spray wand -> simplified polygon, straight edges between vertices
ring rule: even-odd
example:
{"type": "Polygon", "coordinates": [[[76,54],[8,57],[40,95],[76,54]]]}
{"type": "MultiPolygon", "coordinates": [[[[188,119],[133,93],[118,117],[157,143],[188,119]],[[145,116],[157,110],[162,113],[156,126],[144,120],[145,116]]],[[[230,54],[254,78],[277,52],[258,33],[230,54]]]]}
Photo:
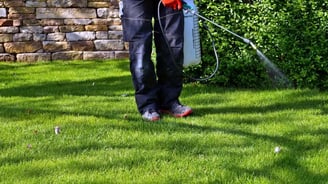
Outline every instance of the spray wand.
{"type": "Polygon", "coordinates": [[[204,20],[211,23],[217,27],[227,32],[240,39],[245,43],[253,48],[261,61],[263,61],[264,65],[269,72],[273,75],[274,75],[274,80],[279,81],[280,85],[282,84],[283,85],[288,87],[292,86],[291,82],[288,79],[278,68],[278,67],[267,58],[256,46],[252,41],[237,34],[224,27],[205,17],[199,14],[194,10],[191,8],[187,6],[184,6],[184,10],[187,11],[192,14],[195,15],[204,20]]]}
{"type": "MultiPolygon", "coordinates": [[[[270,73],[274,75],[274,80],[278,80],[279,82],[285,86],[292,86],[290,82],[286,76],[279,70],[277,66],[268,59],[256,46],[253,42],[248,39],[241,36],[218,24],[211,20],[199,14],[193,9],[189,6],[188,5],[187,0],[184,0],[183,10],[194,15],[195,15],[204,20],[211,23],[217,27],[227,32],[240,39],[245,43],[253,48],[261,61],[263,61],[264,65],[270,73]]],[[[196,79],[192,78],[192,79],[200,81],[204,81],[209,79],[213,77],[218,70],[219,66],[219,61],[214,42],[212,42],[212,44],[217,62],[216,67],[211,75],[208,77],[200,79],[196,79]]],[[[158,5],[158,17],[160,17],[159,9],[161,2],[161,0],[158,5]]],[[[160,26],[163,33],[164,33],[161,23],[160,22],[160,26]]],[[[169,50],[172,56],[171,50],[170,47],[169,50]]],[[[166,42],[168,41],[165,38],[166,42]]]]}
{"type": "Polygon", "coordinates": [[[202,19],[211,23],[217,27],[218,27],[231,34],[238,38],[239,38],[245,43],[251,45],[252,48],[256,50],[258,50],[254,43],[250,41],[250,40],[239,35],[222,26],[207,18],[197,13],[188,6],[184,6],[184,10],[188,11],[188,12],[197,16],[202,19]]]}

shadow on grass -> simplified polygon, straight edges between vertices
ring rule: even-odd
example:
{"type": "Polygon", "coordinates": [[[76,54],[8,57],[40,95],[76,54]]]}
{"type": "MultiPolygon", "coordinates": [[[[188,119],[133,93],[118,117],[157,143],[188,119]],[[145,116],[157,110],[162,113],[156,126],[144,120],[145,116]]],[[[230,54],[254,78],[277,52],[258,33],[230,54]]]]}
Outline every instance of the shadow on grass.
{"type": "Polygon", "coordinates": [[[108,96],[123,91],[132,91],[132,81],[129,74],[124,75],[122,72],[128,73],[128,62],[117,62],[111,61],[111,63],[107,62],[58,62],[39,64],[4,65],[0,65],[0,68],[5,71],[0,74],[0,78],[3,85],[15,81],[22,81],[23,84],[15,87],[0,89],[0,96],[6,96],[4,97],[13,96],[33,97],[52,96],[69,95],[86,96],[108,96]],[[51,78],[39,83],[34,83],[26,82],[24,85],[27,76],[34,76],[34,78],[46,76],[51,78]],[[83,72],[87,72],[89,77],[86,79],[76,80],[72,81],[69,76],[72,72],[73,71],[76,76],[84,77],[83,72]],[[56,77],[64,79],[60,80],[52,80],[50,75],[54,75],[53,72],[57,72],[57,75],[65,75],[65,77],[56,77]],[[116,76],[111,74],[112,73],[116,74],[116,76]]]}
{"type": "MultiPolygon", "coordinates": [[[[134,93],[130,75],[110,76],[110,70],[109,73],[108,77],[95,77],[94,79],[79,81],[71,81],[65,80],[44,82],[36,84],[25,84],[9,88],[0,89],[0,96],[9,99],[0,103],[0,117],[5,117],[9,118],[17,116],[26,116],[26,118],[34,114],[44,114],[63,115],[68,114],[72,115],[91,116],[110,118],[121,118],[122,113],[116,111],[114,104],[119,102],[126,103],[127,97],[131,97],[134,93]],[[111,108],[107,110],[101,110],[97,112],[89,112],[85,109],[78,109],[73,107],[77,105],[83,105],[84,102],[87,108],[89,103],[95,104],[95,99],[84,99],[84,101],[77,97],[99,97],[99,104],[105,104],[111,108]],[[64,105],[65,106],[71,106],[73,110],[61,110],[61,106],[57,108],[53,105],[58,101],[64,100],[66,95],[66,98],[70,97],[77,100],[75,104],[72,104],[72,101],[67,100],[67,104],[58,104],[58,106],[64,105]],[[19,98],[11,99],[13,97],[17,97],[19,98]],[[113,105],[109,106],[111,102],[113,105]],[[18,99],[22,96],[21,100],[18,99]],[[16,101],[18,103],[12,103],[16,101]]],[[[78,64],[74,64],[70,68],[71,71],[77,68],[87,68],[91,66],[87,65],[75,66],[78,64]]],[[[124,63],[120,64],[116,66],[123,69],[125,67],[124,63]]],[[[23,68],[32,66],[25,66],[24,64],[23,68]]],[[[103,69],[106,70],[106,65],[103,69]]]]}
{"type": "MultiPolygon", "coordinates": [[[[116,142],[105,137],[104,138],[98,137],[107,141],[91,141],[87,143],[76,144],[69,144],[65,146],[55,145],[47,148],[48,156],[55,158],[68,158],[72,156],[78,157],[79,153],[84,155],[90,151],[104,151],[109,150],[107,154],[111,153],[110,159],[106,159],[102,161],[82,160],[79,157],[76,161],[72,160],[65,167],[69,168],[73,171],[90,171],[114,169],[129,169],[136,168],[144,164],[154,161],[174,160],[174,155],[188,157],[193,157],[196,161],[201,155],[204,159],[218,155],[229,155],[228,159],[236,158],[237,160],[246,156],[241,153],[228,150],[233,149],[241,149],[254,146],[252,141],[261,140],[284,146],[285,150],[275,156],[274,161],[270,160],[266,165],[263,160],[259,160],[260,166],[251,168],[243,167],[233,162],[227,164],[217,163],[220,168],[213,168],[213,165],[207,169],[214,169],[216,173],[223,169],[233,173],[232,175],[241,177],[247,175],[248,179],[253,178],[265,178],[276,183],[286,183],[281,178],[279,171],[288,172],[294,178],[290,179],[296,183],[324,183],[328,179],[328,174],[320,173],[316,173],[309,170],[310,165],[305,165],[303,161],[304,157],[313,155],[313,150],[319,150],[323,148],[328,140],[325,136],[315,143],[310,145],[305,141],[295,139],[295,135],[290,135],[285,137],[262,134],[258,134],[241,130],[210,127],[180,123],[161,122],[160,124],[131,122],[134,124],[127,123],[103,125],[100,129],[105,129],[110,132],[116,129],[123,131],[134,132],[157,133],[170,132],[175,133],[179,132],[184,133],[201,133],[205,136],[214,133],[223,133],[245,138],[251,142],[240,145],[229,144],[229,142],[221,143],[211,141],[206,142],[200,137],[190,137],[185,136],[177,139],[171,138],[158,140],[155,136],[153,146],[141,141],[133,142],[124,142],[120,141],[116,142]],[[168,152],[172,153],[172,157],[164,156],[160,158],[151,155],[151,151],[162,152],[168,152]],[[138,155],[132,154],[128,156],[131,152],[141,152],[150,154],[138,155]],[[133,158],[132,155],[138,156],[133,158]]],[[[11,157],[4,159],[0,159],[0,163],[4,165],[40,160],[45,159],[42,155],[38,158],[39,150],[34,153],[21,155],[21,157],[11,157]]],[[[314,136],[327,134],[327,130],[321,131],[316,131],[306,130],[306,133],[314,136]]],[[[220,183],[220,180],[210,176],[210,183],[220,183]]],[[[49,171],[39,173],[37,176],[42,177],[46,176],[49,171]]],[[[84,129],[95,128],[85,124],[84,129]]],[[[33,171],[39,169],[31,167],[28,171],[33,171]]],[[[274,154],[271,149],[269,154],[274,154]]]]}
{"type": "Polygon", "coordinates": [[[47,82],[39,84],[29,85],[23,85],[18,87],[14,87],[6,89],[0,89],[0,96],[7,97],[17,96],[26,97],[35,97],[58,96],[66,95],[79,96],[111,96],[119,93],[130,92],[131,94],[132,85],[130,76],[115,76],[117,77],[112,77],[98,78],[93,80],[79,81],[71,81],[47,82]]]}
{"type": "MultiPolygon", "coordinates": [[[[228,170],[235,176],[244,176],[264,178],[281,183],[286,183],[280,180],[279,174],[271,171],[288,170],[294,178],[295,183],[324,183],[328,178],[328,174],[312,172],[301,159],[311,156],[314,152],[326,147],[328,140],[326,136],[328,132],[327,128],[317,130],[309,129],[292,132],[288,135],[281,136],[255,133],[247,130],[183,123],[170,122],[165,119],[158,123],[145,123],[133,117],[122,121],[123,110],[113,108],[109,116],[105,111],[97,112],[80,110],[68,112],[61,110],[38,108],[34,105],[36,114],[52,114],[56,116],[69,113],[74,116],[82,115],[99,117],[111,120],[116,120],[120,123],[109,123],[98,128],[107,131],[115,130],[146,133],[150,136],[162,133],[173,134],[177,133],[209,136],[213,134],[226,134],[249,141],[240,145],[218,142],[205,142],[199,136],[160,140],[155,139],[152,146],[142,142],[115,142],[111,140],[103,141],[94,141],[62,147],[52,147],[47,150],[52,157],[67,157],[91,150],[96,151],[104,150],[108,148],[121,151],[134,149],[148,151],[157,150],[170,152],[179,155],[185,155],[197,159],[198,155],[211,156],[220,153],[238,158],[243,157],[242,153],[228,151],[232,149],[255,146],[253,142],[260,140],[276,145],[281,145],[287,150],[276,156],[275,160],[266,164],[262,164],[257,168],[246,168],[234,163],[223,165],[228,170]],[[317,141],[308,143],[306,140],[298,139],[299,135],[306,135],[318,137],[317,141]]],[[[72,81],[47,82],[40,84],[24,85],[7,89],[0,89],[0,96],[5,97],[33,97],[74,96],[92,96],[115,97],[108,103],[116,103],[121,99],[120,95],[127,92],[132,96],[131,76],[114,77],[110,76],[84,81],[72,81]]],[[[320,111],[323,115],[327,115],[327,100],[319,100],[319,94],[310,91],[292,92],[288,98],[295,99],[287,102],[279,102],[260,107],[254,106],[238,107],[232,106],[216,108],[206,108],[194,107],[195,113],[194,118],[200,118],[209,114],[236,114],[241,115],[253,113],[263,113],[278,112],[292,109],[299,110],[311,109],[320,111]]],[[[112,162],[97,163],[77,161],[68,164],[73,170],[103,170],[107,168],[124,168],[137,167],[133,163],[142,164],[149,161],[142,155],[137,158],[124,158],[118,157],[112,162]]],[[[28,116],[27,106],[12,106],[1,103],[1,116],[9,118],[16,113],[21,115],[24,111],[28,116]],[[6,112],[14,112],[12,114],[6,112]]],[[[19,157],[7,157],[0,160],[0,164],[17,164],[23,161],[31,161],[44,158],[42,156],[38,157],[37,153],[29,155],[24,154],[19,157]]],[[[219,89],[193,86],[185,89],[187,92],[185,98],[191,97],[201,91],[205,93],[211,93],[224,96],[225,90],[219,89]]],[[[241,120],[237,117],[230,121],[238,126],[238,124],[256,125],[261,120],[250,118],[241,120]]],[[[197,103],[204,103],[209,101],[213,104],[218,103],[223,99],[209,100],[199,95],[197,103]]],[[[5,149],[14,145],[8,144],[0,144],[0,149],[5,149]]],[[[220,183],[220,179],[210,178],[212,183],[220,183]]],[[[46,176],[48,172],[42,172],[35,177],[46,176]]],[[[92,129],[91,125],[83,124],[85,129],[92,129]]],[[[31,172],[38,171],[38,168],[31,168],[31,172]]],[[[106,136],[99,139],[111,139],[106,136]]],[[[47,98],[42,104],[47,104],[47,98]]],[[[215,171],[220,173],[220,168],[215,171]]],[[[57,100],[52,97],[51,101],[57,100]]],[[[131,103],[125,101],[122,103],[131,103]]]]}
{"type": "MultiPolygon", "coordinates": [[[[298,91],[296,90],[291,92],[290,92],[282,98],[278,100],[274,101],[269,101],[267,105],[251,105],[240,107],[242,106],[227,106],[216,108],[208,107],[194,107],[195,112],[197,112],[197,116],[202,116],[208,114],[226,114],[235,113],[241,114],[258,113],[262,113],[279,112],[287,110],[315,110],[320,111],[319,114],[326,115],[328,114],[328,106],[325,104],[328,104],[328,93],[321,92],[314,90],[302,90],[298,91]]],[[[245,91],[254,93],[255,94],[263,92],[270,92],[270,90],[257,90],[253,89],[247,90],[241,89],[240,91],[237,89],[216,89],[212,87],[211,88],[192,86],[188,86],[186,94],[186,98],[190,97],[197,96],[197,100],[192,101],[197,104],[212,105],[216,106],[227,99],[224,99],[226,93],[232,94],[235,92],[245,91]],[[203,98],[202,93],[214,95],[217,97],[210,99],[207,97],[203,98]]],[[[274,89],[271,93],[275,93],[274,89]]]]}
{"type": "MultiPolygon", "coordinates": [[[[132,122],[119,124],[109,124],[99,128],[105,129],[109,131],[119,130],[129,132],[142,132],[149,134],[171,133],[202,134],[202,137],[196,136],[189,137],[185,136],[177,138],[158,139],[155,137],[151,145],[141,141],[120,141],[108,140],[104,142],[91,142],[87,144],[75,145],[68,145],[64,147],[52,147],[49,151],[53,153],[53,156],[60,157],[64,157],[68,155],[77,155],[82,152],[91,151],[103,151],[109,148],[109,151],[119,152],[127,154],[130,152],[136,151],[148,153],[153,151],[160,152],[167,152],[172,153],[172,158],[165,156],[162,158],[147,158],[152,155],[140,155],[136,158],[128,157],[114,157],[115,159],[101,163],[84,162],[78,161],[72,165],[72,170],[84,170],[109,168],[114,169],[121,168],[130,169],[150,162],[154,159],[160,161],[174,159],[174,155],[188,157],[197,160],[200,156],[204,158],[211,158],[222,155],[229,160],[239,159],[243,160],[255,156],[248,153],[241,153],[234,151],[228,151],[233,150],[254,147],[258,139],[276,145],[282,145],[284,150],[280,153],[274,156],[274,160],[267,160],[267,163],[263,163],[263,158],[259,158],[259,167],[244,167],[237,163],[232,162],[223,164],[217,163],[220,168],[213,168],[213,165],[206,169],[214,169],[218,176],[221,169],[227,170],[237,177],[241,177],[247,175],[248,179],[253,178],[265,178],[276,183],[287,183],[282,179],[280,171],[289,172],[285,175],[292,175],[290,181],[297,183],[324,183],[328,177],[328,173],[318,172],[318,173],[311,171],[311,165],[306,165],[304,159],[315,155],[314,151],[324,149],[328,140],[326,136],[327,130],[307,130],[286,136],[273,136],[265,134],[259,134],[241,130],[230,129],[180,123],[162,122],[157,124],[151,123],[132,122]],[[204,137],[212,135],[214,133],[232,135],[238,137],[243,137],[248,143],[237,144],[226,142],[214,142],[212,141],[204,142],[204,137]],[[320,140],[310,143],[304,140],[297,140],[297,136],[303,134],[308,134],[315,137],[320,136],[320,140]]],[[[213,183],[220,183],[220,180],[215,180],[215,178],[211,178],[213,183]]],[[[274,155],[273,150],[269,150],[270,152],[265,154],[270,154],[274,155]]],[[[86,130],[89,125],[85,125],[86,130]]]]}
{"type": "MultiPolygon", "coordinates": [[[[242,177],[247,175],[248,179],[265,178],[274,183],[286,183],[286,176],[290,175],[289,182],[296,183],[325,183],[328,178],[328,173],[324,172],[322,167],[318,168],[322,171],[314,172],[310,163],[304,160],[314,157],[317,151],[326,149],[328,140],[327,133],[327,129],[314,130],[308,129],[297,132],[293,132],[287,135],[283,136],[255,133],[245,130],[241,130],[229,128],[221,128],[209,126],[195,125],[180,123],[170,123],[165,121],[160,124],[142,124],[134,122],[131,126],[110,125],[111,128],[129,131],[138,131],[156,134],[170,132],[173,134],[177,133],[196,134],[202,134],[202,137],[197,136],[193,137],[180,137],[176,139],[167,138],[169,139],[155,141],[156,149],[164,151],[168,151],[175,154],[187,157],[193,157],[196,161],[200,156],[206,158],[224,155],[224,157],[232,162],[228,163],[217,163],[219,168],[211,168],[220,173],[220,169],[229,170],[233,175],[242,177]],[[259,140],[266,142],[272,145],[277,145],[282,146],[282,151],[278,154],[274,154],[274,147],[268,150],[265,157],[258,157],[258,167],[253,167],[241,166],[242,164],[233,162],[235,159],[247,160],[247,157],[254,159],[257,153],[244,153],[231,150],[253,148],[260,149],[260,153],[268,147],[260,148],[256,145],[259,140]],[[237,138],[241,138],[245,140],[242,144],[238,144],[226,142],[222,142],[204,141],[204,137],[214,135],[212,133],[222,135],[230,135],[237,138]],[[317,140],[313,142],[308,139],[304,140],[299,138],[303,136],[317,137],[317,140]],[[266,160],[271,157],[267,155],[273,155],[273,160],[266,160]],[[267,163],[264,163],[265,159],[267,163]]],[[[140,144],[136,145],[122,143],[119,145],[111,145],[115,148],[155,149],[147,145],[140,144]]],[[[220,180],[213,179],[212,183],[220,183],[220,180]]],[[[314,160],[315,164],[320,164],[321,161],[314,160]]]]}
{"type": "Polygon", "coordinates": [[[328,100],[300,100],[302,101],[289,102],[283,103],[283,102],[272,104],[265,106],[259,106],[261,107],[253,106],[237,107],[235,106],[215,108],[196,108],[193,109],[200,114],[198,115],[201,116],[208,114],[229,114],[233,113],[240,114],[263,113],[282,112],[282,111],[291,110],[318,110],[321,112],[318,114],[327,115],[328,113],[328,109],[323,105],[328,103],[328,100]]]}

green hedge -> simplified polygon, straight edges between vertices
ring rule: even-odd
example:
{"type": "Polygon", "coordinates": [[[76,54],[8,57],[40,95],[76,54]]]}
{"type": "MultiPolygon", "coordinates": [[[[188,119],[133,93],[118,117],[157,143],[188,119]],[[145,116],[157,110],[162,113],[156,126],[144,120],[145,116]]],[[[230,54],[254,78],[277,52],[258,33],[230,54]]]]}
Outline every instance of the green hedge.
{"type": "MultiPolygon", "coordinates": [[[[243,37],[250,39],[288,78],[295,87],[300,88],[309,88],[328,89],[328,6],[327,0],[290,0],[286,1],[274,0],[245,1],[211,0],[194,1],[198,5],[199,13],[243,37]]],[[[214,84],[227,87],[245,87],[249,88],[268,87],[276,84],[272,83],[272,79],[261,61],[257,56],[254,50],[239,39],[224,31],[204,21],[200,21],[201,29],[200,33],[202,40],[202,64],[185,70],[186,75],[190,76],[205,76],[210,74],[215,65],[215,57],[212,47],[210,37],[206,29],[212,34],[220,60],[220,69],[216,76],[207,82],[214,84]]]]}

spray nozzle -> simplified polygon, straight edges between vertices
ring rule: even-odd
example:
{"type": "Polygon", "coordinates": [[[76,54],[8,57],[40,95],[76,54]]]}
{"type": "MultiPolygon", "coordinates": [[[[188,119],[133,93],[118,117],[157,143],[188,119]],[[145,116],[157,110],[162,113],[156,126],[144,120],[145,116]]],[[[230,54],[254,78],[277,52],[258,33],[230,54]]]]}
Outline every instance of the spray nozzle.
{"type": "Polygon", "coordinates": [[[249,39],[243,38],[243,40],[246,44],[250,44],[251,41],[249,39]]]}
{"type": "Polygon", "coordinates": [[[242,38],[243,41],[247,44],[251,45],[252,48],[256,50],[257,50],[257,48],[255,44],[248,39],[246,38],[242,38]]]}
{"type": "Polygon", "coordinates": [[[257,50],[257,48],[255,44],[251,42],[249,43],[254,50],[257,50]]]}

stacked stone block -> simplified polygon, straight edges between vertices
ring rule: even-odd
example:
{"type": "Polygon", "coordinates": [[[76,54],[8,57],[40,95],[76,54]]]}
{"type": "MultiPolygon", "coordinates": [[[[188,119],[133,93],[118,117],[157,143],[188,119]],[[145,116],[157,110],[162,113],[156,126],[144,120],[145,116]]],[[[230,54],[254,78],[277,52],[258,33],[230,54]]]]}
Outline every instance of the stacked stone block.
{"type": "Polygon", "coordinates": [[[25,61],[29,62],[40,61],[65,60],[84,60],[107,59],[128,58],[128,53],[127,49],[122,39],[122,30],[118,7],[118,0],[0,0],[0,61],[25,61]]]}

